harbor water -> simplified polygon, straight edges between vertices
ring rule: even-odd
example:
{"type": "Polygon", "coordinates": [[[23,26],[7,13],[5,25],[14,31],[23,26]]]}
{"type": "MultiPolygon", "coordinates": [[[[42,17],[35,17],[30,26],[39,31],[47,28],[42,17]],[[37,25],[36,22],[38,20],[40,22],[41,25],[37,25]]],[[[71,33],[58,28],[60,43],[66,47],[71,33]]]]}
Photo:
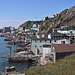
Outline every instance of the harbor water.
{"type": "Polygon", "coordinates": [[[20,62],[16,63],[17,62],[13,63],[12,62],[10,63],[8,62],[8,58],[1,58],[1,56],[9,56],[10,54],[9,53],[10,49],[5,47],[7,46],[11,46],[12,47],[12,51],[11,49],[12,53],[15,51],[13,51],[16,47],[16,45],[10,45],[6,44],[9,42],[5,41],[4,40],[5,37],[0,37],[0,71],[5,72],[5,67],[7,67],[8,65],[8,67],[12,66],[16,66],[14,67],[19,71],[21,71],[29,68],[30,67],[31,67],[30,63],[25,62],[23,63],[18,63],[20,62]]]}

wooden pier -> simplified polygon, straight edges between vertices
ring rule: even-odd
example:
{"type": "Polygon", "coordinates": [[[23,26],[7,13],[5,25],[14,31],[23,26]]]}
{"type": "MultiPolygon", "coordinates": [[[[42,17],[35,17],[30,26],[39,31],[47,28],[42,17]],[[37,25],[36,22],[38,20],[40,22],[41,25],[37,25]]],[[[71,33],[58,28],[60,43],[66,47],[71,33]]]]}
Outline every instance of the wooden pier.
{"type": "MultiPolygon", "coordinates": [[[[9,54],[10,52],[10,56],[3,56],[0,58],[8,58],[8,61],[11,62],[28,62],[35,61],[39,60],[41,56],[37,56],[32,53],[34,52],[31,52],[31,42],[25,42],[21,40],[15,42],[18,47],[19,48],[17,48],[13,51],[17,52],[13,54],[15,55],[12,55],[11,50],[12,47],[8,46],[5,46],[10,49],[9,54]]],[[[12,44],[13,44],[15,40],[14,40],[13,39],[12,37],[8,37],[11,39],[6,38],[5,40],[10,40],[10,41],[12,42],[8,42],[12,44]],[[13,40],[13,41],[11,41],[11,40],[13,40]]]]}
{"type": "Polygon", "coordinates": [[[40,55],[39,57],[37,56],[30,57],[28,56],[20,56],[22,57],[18,56],[12,56],[8,58],[9,62],[28,62],[35,61],[40,59],[40,55]]]}
{"type": "Polygon", "coordinates": [[[0,58],[9,58],[9,56],[1,56],[0,58]]]}

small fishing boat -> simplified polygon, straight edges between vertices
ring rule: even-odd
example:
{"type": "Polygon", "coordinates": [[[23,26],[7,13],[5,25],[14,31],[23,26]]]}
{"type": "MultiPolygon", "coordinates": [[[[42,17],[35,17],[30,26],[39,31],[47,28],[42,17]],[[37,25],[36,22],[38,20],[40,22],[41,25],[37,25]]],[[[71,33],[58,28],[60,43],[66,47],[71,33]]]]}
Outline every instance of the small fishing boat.
{"type": "Polygon", "coordinates": [[[0,71],[0,75],[6,75],[4,73],[0,71]]]}
{"type": "Polygon", "coordinates": [[[7,75],[12,72],[17,72],[16,68],[14,67],[16,66],[12,66],[10,67],[5,67],[5,74],[7,75]]]}
{"type": "Polygon", "coordinates": [[[11,41],[15,39],[12,37],[7,37],[3,40],[7,41],[11,41]]]}

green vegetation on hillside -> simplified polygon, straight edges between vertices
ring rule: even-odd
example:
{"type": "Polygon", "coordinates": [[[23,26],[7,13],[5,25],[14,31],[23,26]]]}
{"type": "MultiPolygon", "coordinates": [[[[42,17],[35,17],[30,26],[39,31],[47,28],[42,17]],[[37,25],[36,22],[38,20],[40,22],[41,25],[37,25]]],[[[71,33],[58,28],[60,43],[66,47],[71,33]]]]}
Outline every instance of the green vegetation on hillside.
{"type": "Polygon", "coordinates": [[[75,54],[74,54],[72,55],[71,55],[66,58],[66,57],[63,59],[58,60],[56,63],[48,63],[47,65],[35,67],[33,68],[29,68],[31,69],[20,72],[22,73],[27,73],[27,75],[75,75],[75,54]]]}
{"type": "Polygon", "coordinates": [[[75,29],[75,25],[70,26],[72,25],[68,26],[70,30],[71,29],[75,29]]]}
{"type": "Polygon", "coordinates": [[[30,29],[31,26],[30,25],[31,23],[35,24],[39,24],[43,21],[26,21],[26,22],[20,25],[20,26],[18,27],[23,26],[28,29],[30,29]]]}

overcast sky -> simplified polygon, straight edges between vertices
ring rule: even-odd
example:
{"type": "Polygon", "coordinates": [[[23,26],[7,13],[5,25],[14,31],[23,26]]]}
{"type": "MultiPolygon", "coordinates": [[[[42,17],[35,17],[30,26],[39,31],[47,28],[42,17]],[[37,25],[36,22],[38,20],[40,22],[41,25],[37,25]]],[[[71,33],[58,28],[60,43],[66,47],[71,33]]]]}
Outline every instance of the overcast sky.
{"type": "Polygon", "coordinates": [[[6,26],[6,27],[9,26],[13,26],[18,28],[18,26],[28,20],[34,20],[35,19],[40,20],[44,17],[48,16],[51,17],[53,13],[54,14],[59,13],[65,9],[67,9],[75,5],[75,0],[0,0],[0,28],[2,28],[6,26]]]}

